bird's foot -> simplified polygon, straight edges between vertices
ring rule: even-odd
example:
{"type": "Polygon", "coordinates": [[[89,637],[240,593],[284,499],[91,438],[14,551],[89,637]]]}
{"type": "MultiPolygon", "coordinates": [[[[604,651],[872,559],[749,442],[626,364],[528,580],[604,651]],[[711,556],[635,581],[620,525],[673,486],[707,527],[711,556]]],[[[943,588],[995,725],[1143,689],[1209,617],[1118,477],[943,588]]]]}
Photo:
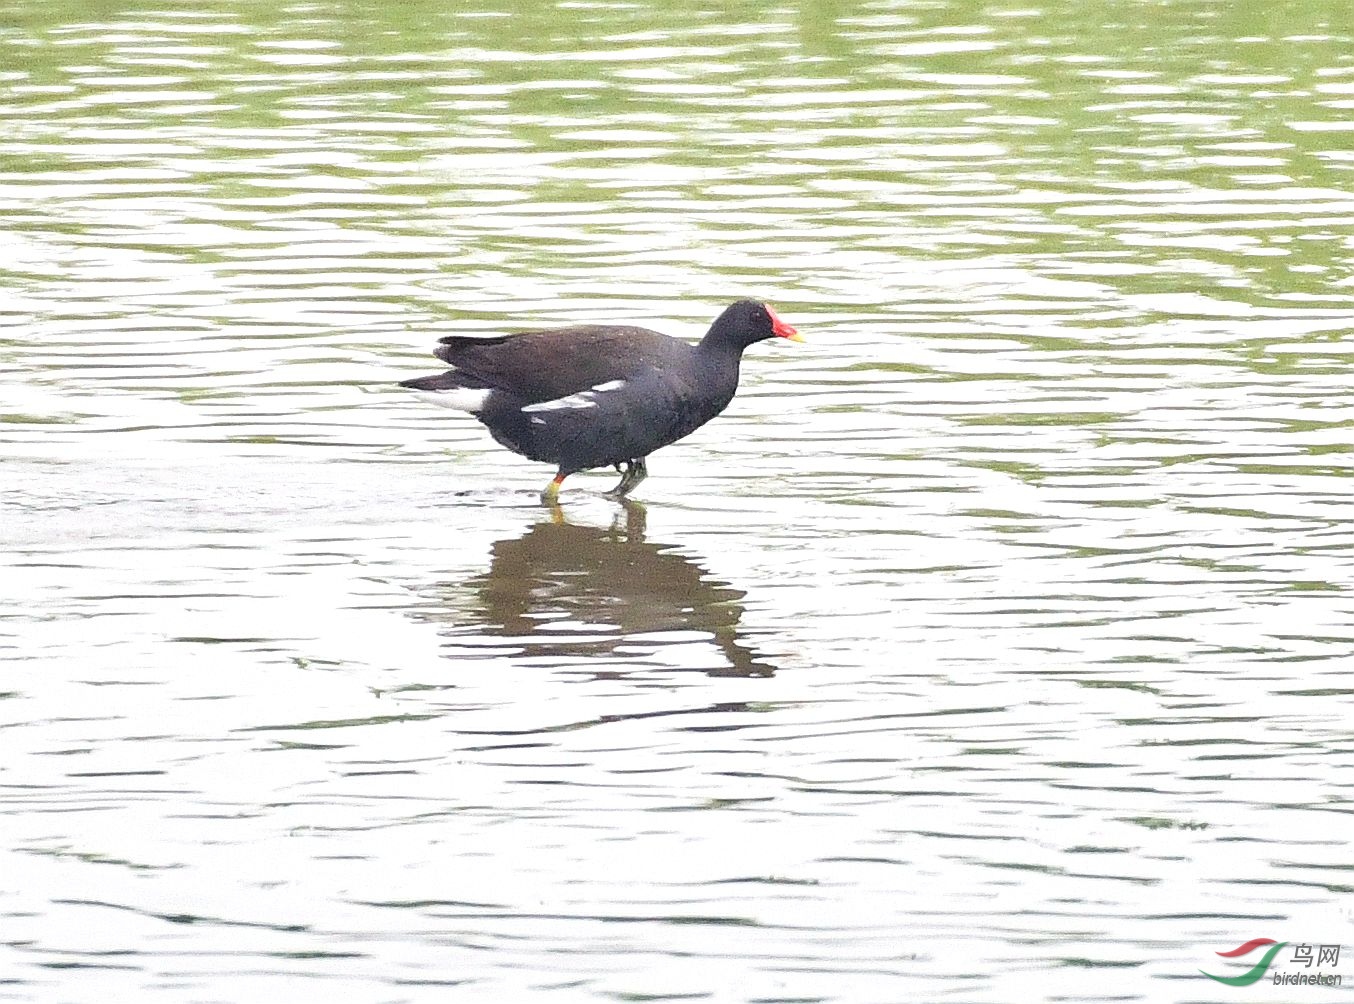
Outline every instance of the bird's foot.
{"type": "Polygon", "coordinates": [[[603,493],[606,497],[617,499],[623,499],[641,482],[648,476],[644,458],[639,458],[614,465],[622,475],[620,482],[610,491],[603,493]]]}

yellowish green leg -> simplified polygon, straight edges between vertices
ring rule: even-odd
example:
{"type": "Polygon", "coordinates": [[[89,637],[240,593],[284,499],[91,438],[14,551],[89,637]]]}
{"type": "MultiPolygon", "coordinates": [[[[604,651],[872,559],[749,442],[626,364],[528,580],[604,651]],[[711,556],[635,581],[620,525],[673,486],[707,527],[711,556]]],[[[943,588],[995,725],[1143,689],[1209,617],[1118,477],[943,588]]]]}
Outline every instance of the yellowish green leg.
{"type": "Polygon", "coordinates": [[[562,471],[557,473],[555,477],[552,481],[541,493],[541,498],[543,502],[552,503],[556,502],[558,498],[561,485],[568,475],[562,471]]]}

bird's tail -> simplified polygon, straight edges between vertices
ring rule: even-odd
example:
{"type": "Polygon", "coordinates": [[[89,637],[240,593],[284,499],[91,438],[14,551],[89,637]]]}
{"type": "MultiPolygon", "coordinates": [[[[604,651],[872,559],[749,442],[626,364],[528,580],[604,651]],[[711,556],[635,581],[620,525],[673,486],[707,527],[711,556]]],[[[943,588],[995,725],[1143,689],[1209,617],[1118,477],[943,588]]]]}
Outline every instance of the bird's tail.
{"type": "Polygon", "coordinates": [[[399,386],[416,390],[433,392],[448,391],[463,389],[487,389],[485,384],[457,370],[450,370],[440,374],[413,378],[400,381],[399,386]]]}
{"type": "Polygon", "coordinates": [[[440,406],[473,413],[481,411],[492,389],[486,383],[469,375],[453,369],[443,373],[400,381],[399,386],[411,389],[426,399],[440,406]]]}
{"type": "Polygon", "coordinates": [[[438,346],[434,350],[434,356],[454,366],[473,361],[479,350],[500,345],[513,336],[508,335],[484,337],[451,335],[440,338],[438,346]]]}

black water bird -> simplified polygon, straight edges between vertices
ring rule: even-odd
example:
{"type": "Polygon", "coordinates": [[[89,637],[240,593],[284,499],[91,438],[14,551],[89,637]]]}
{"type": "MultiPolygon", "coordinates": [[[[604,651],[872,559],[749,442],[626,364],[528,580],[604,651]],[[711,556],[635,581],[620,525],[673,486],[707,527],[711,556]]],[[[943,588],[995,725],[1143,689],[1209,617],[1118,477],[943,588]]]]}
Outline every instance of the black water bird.
{"type": "Polygon", "coordinates": [[[438,404],[473,414],[500,444],[529,459],[555,465],[558,472],[541,497],[553,502],[566,476],[591,468],[614,466],[623,476],[609,496],[623,498],[647,476],[645,461],[650,453],[690,434],[726,409],[738,386],[740,356],[749,345],[774,337],[802,341],[795,329],[781,320],[767,303],[747,299],[734,302],[715,319],[703,339],[696,345],[640,327],[620,325],[581,325],[484,338],[454,336],[442,337],[434,354],[453,368],[443,373],[400,382],[438,404]]]}

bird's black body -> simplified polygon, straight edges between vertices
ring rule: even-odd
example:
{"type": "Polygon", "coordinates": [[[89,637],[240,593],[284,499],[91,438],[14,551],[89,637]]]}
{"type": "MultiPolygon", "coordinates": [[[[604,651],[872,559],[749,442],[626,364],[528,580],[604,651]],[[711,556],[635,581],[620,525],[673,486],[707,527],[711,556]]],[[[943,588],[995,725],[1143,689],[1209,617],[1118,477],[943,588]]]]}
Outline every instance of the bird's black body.
{"type": "Polygon", "coordinates": [[[621,483],[626,491],[645,475],[643,459],[653,451],[686,436],[723,411],[737,390],[741,352],[747,345],[776,335],[797,337],[764,303],[744,300],[727,307],[698,346],[634,326],[583,325],[489,338],[452,336],[441,339],[435,354],[454,368],[442,374],[403,381],[400,385],[437,396],[438,403],[473,412],[499,443],[529,459],[557,465],[556,488],[566,475],[591,468],[630,463],[637,473],[621,483]]]}

